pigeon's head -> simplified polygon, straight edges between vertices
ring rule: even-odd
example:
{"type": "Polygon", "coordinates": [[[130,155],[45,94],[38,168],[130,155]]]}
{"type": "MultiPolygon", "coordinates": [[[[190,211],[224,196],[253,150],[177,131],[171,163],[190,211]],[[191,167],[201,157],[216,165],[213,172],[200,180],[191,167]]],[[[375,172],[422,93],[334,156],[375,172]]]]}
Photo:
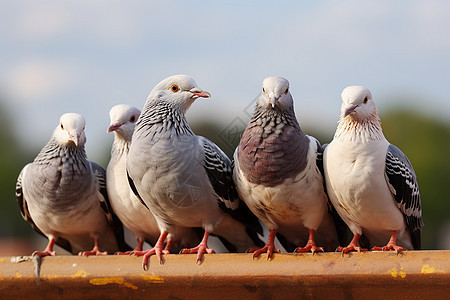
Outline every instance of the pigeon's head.
{"type": "Polygon", "coordinates": [[[111,108],[109,113],[110,117],[110,124],[106,132],[115,132],[119,136],[127,140],[131,140],[132,135],[135,127],[135,124],[138,119],[140,114],[140,110],[132,106],[124,104],[120,104],[111,108]]]}
{"type": "Polygon", "coordinates": [[[85,128],[85,120],[83,116],[79,114],[75,113],[64,113],[60,118],[60,124],[56,128],[54,132],[54,136],[59,144],[68,147],[80,147],[84,145],[86,141],[86,138],[84,130],[85,128]]]}
{"type": "Polygon", "coordinates": [[[372,98],[371,92],[366,88],[362,86],[347,86],[343,91],[341,95],[342,99],[341,114],[341,118],[343,119],[349,116],[355,119],[360,120],[364,120],[368,118],[377,114],[376,106],[372,98]]]}
{"type": "Polygon", "coordinates": [[[281,77],[272,76],[264,79],[262,89],[262,93],[258,99],[257,104],[261,107],[269,109],[273,109],[278,108],[283,110],[287,109],[291,109],[293,106],[293,100],[289,90],[289,81],[281,77]]]}
{"type": "Polygon", "coordinates": [[[210,93],[205,91],[198,87],[195,81],[191,76],[185,75],[175,75],[167,78],[158,83],[155,87],[151,92],[149,96],[147,101],[164,101],[170,104],[174,107],[186,112],[189,107],[198,97],[207,98],[211,97],[210,93]]]}

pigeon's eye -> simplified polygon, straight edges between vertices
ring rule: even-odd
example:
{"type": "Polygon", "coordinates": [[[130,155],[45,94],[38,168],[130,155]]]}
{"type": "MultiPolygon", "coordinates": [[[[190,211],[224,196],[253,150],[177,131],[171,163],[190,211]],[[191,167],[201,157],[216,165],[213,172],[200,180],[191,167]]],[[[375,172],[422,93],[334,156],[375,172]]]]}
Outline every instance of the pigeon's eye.
{"type": "Polygon", "coordinates": [[[289,86],[288,86],[285,91],[284,93],[287,95],[289,91],[289,86]]]}
{"type": "Polygon", "coordinates": [[[64,127],[62,123],[60,125],[62,130],[64,130],[64,127]]]}
{"type": "Polygon", "coordinates": [[[363,102],[365,105],[368,101],[368,97],[366,96],[363,101],[363,102]]]}
{"type": "Polygon", "coordinates": [[[135,115],[132,115],[129,120],[131,123],[137,122],[136,121],[137,119],[135,115]]]}
{"type": "Polygon", "coordinates": [[[172,92],[178,92],[179,90],[179,89],[178,85],[174,84],[170,86],[170,88],[172,92]]]}
{"type": "Polygon", "coordinates": [[[262,89],[263,93],[266,93],[265,88],[264,90],[264,86],[262,89]]]}

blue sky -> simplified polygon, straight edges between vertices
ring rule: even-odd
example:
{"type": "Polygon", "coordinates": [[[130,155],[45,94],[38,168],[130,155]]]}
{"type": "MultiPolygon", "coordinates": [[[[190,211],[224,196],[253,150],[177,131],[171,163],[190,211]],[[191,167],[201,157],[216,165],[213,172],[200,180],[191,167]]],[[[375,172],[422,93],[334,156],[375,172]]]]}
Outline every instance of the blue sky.
{"type": "Polygon", "coordinates": [[[149,92],[161,80],[173,74],[189,74],[195,78],[199,86],[212,93],[212,100],[199,100],[191,108],[187,118],[191,121],[202,118],[218,120],[225,126],[237,117],[248,120],[243,110],[259,95],[263,78],[273,75],[286,77],[290,82],[298,119],[305,128],[316,128],[325,133],[334,132],[341,104],[340,93],[347,85],[364,85],[370,89],[381,113],[398,106],[420,110],[450,123],[450,101],[447,92],[450,81],[450,40],[447,35],[450,24],[450,2],[445,0],[417,1],[206,1],[113,1],[109,0],[45,1],[24,0],[12,1],[0,0],[0,70],[0,90],[4,107],[13,113],[13,126],[24,146],[40,148],[47,142],[62,113],[75,112],[83,114],[87,121],[87,148],[89,157],[95,161],[103,151],[110,148],[112,136],[105,133],[109,123],[109,109],[115,104],[128,103],[141,109],[149,92]]]}

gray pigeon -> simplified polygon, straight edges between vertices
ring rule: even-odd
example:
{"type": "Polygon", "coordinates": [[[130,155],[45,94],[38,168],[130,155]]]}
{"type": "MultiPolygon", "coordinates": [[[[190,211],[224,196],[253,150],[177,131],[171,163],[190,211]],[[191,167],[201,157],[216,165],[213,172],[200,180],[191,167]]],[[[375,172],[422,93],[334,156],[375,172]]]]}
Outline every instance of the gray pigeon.
{"type": "Polygon", "coordinates": [[[127,248],[123,236],[123,228],[117,217],[111,214],[105,186],[105,170],[96,163],[88,161],[86,155],[84,147],[86,140],[84,131],[85,127],[85,120],[81,115],[74,113],[66,113],[61,116],[60,121],[51,138],[32,163],[27,164],[21,171],[17,181],[16,194],[22,216],[39,233],[47,237],[49,242],[45,250],[33,253],[39,256],[55,255],[53,249],[55,242],[62,247],[73,254],[86,255],[107,254],[99,249],[112,253],[127,248]]]}
{"type": "Polygon", "coordinates": [[[339,214],[353,233],[354,237],[348,246],[338,248],[344,253],[354,250],[362,250],[358,244],[360,237],[364,236],[371,246],[378,245],[387,245],[383,247],[374,246],[373,250],[394,250],[398,252],[408,249],[421,249],[420,230],[423,225],[421,203],[417,179],[413,167],[404,153],[399,149],[387,141],[383,134],[375,103],[369,90],[361,86],[349,86],[343,90],[342,95],[341,117],[333,140],[326,148],[324,152],[324,167],[327,190],[331,201],[339,214]]]}
{"type": "Polygon", "coordinates": [[[181,253],[198,253],[197,261],[201,260],[204,253],[213,253],[212,249],[208,248],[207,241],[210,233],[217,234],[229,249],[236,251],[244,251],[258,244],[257,232],[263,231],[260,224],[238,197],[233,183],[231,163],[228,157],[213,143],[207,139],[194,134],[187,122],[185,114],[192,103],[199,97],[209,98],[210,94],[199,88],[192,77],[184,75],[176,75],[163,80],[152,90],[146,102],[134,132],[127,162],[127,168],[131,184],[145,204],[153,212],[161,229],[161,235],[153,249],[135,254],[144,256],[143,265],[145,270],[149,255],[156,254],[160,263],[163,250],[163,243],[168,233],[172,233],[180,227],[203,227],[205,231],[202,241],[196,248],[184,249],[181,253]]]}
{"type": "Polygon", "coordinates": [[[285,248],[296,252],[323,251],[323,247],[317,247],[315,239],[334,250],[339,244],[336,228],[327,207],[328,200],[323,185],[323,178],[318,166],[318,157],[321,156],[322,149],[318,141],[313,137],[305,135],[302,131],[294,113],[293,100],[289,90],[289,81],[280,77],[268,77],[263,82],[263,89],[256,102],[256,107],[252,117],[244,132],[234,155],[234,180],[240,197],[260,220],[269,228],[269,237],[266,245],[260,249],[251,249],[255,258],[264,252],[268,252],[268,259],[272,258],[273,252],[280,252],[275,247],[274,242],[276,235],[285,248]],[[294,248],[290,245],[305,245],[304,247],[294,248]]]}
{"type": "MultiPolygon", "coordinates": [[[[143,250],[144,241],[154,245],[159,237],[160,231],[156,220],[152,213],[144,206],[130,188],[127,176],[126,163],[132,136],[136,122],[140,114],[140,110],[134,107],[124,104],[120,104],[111,108],[110,113],[110,125],[107,132],[114,132],[114,140],[111,152],[111,158],[107,168],[107,189],[112,208],[114,212],[128,229],[134,234],[137,240],[137,245],[133,251],[119,252],[116,254],[128,254],[132,252],[143,250]]],[[[170,234],[167,242],[166,249],[170,249],[173,245],[192,245],[199,242],[197,234],[193,232],[190,228],[186,228],[180,237],[174,241],[170,234]]]]}

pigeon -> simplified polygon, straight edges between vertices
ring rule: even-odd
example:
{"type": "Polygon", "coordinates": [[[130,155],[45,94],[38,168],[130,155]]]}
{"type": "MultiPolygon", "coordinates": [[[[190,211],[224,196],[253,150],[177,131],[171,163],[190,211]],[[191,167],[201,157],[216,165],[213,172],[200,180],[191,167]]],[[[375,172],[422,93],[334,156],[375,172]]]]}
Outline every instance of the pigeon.
{"type": "Polygon", "coordinates": [[[294,252],[325,251],[322,247],[317,246],[315,240],[316,230],[318,239],[333,249],[339,244],[336,227],[332,218],[328,211],[328,201],[318,160],[322,153],[322,147],[316,139],[303,133],[296,118],[293,106],[293,99],[290,93],[288,80],[280,77],[266,77],[263,82],[262,93],[257,97],[255,109],[250,121],[244,131],[239,144],[234,153],[234,171],[233,176],[239,196],[248,206],[253,213],[265,224],[269,231],[269,235],[266,245],[259,249],[250,249],[256,258],[266,251],[269,259],[281,250],[275,248],[274,242],[276,235],[285,249],[287,243],[299,246],[307,243],[304,247],[293,248],[294,252]]]}
{"type": "Polygon", "coordinates": [[[339,247],[338,251],[345,253],[364,250],[358,242],[362,235],[371,245],[387,245],[382,247],[374,246],[371,250],[394,250],[398,253],[405,250],[420,249],[421,245],[420,231],[423,225],[421,204],[418,183],[413,167],[404,153],[394,145],[389,143],[383,134],[380,120],[375,103],[369,90],[362,86],[349,86],[344,89],[341,95],[342,99],[341,116],[333,140],[324,150],[324,166],[326,185],[330,200],[353,234],[353,238],[347,247],[339,247]]]}
{"type": "MultiPolygon", "coordinates": [[[[143,250],[143,245],[145,241],[153,245],[155,244],[159,236],[160,231],[157,221],[149,209],[143,205],[131,189],[129,185],[126,168],[126,162],[136,121],[137,121],[140,114],[140,109],[122,103],[111,108],[110,113],[110,124],[107,130],[108,133],[114,132],[114,140],[111,152],[111,158],[106,171],[107,188],[108,196],[110,200],[112,209],[122,222],[124,226],[133,232],[137,241],[137,245],[134,250],[130,251],[115,253],[118,254],[128,254],[143,250]]],[[[190,228],[186,228],[181,234],[178,240],[174,242],[172,236],[168,236],[168,242],[165,249],[170,249],[174,244],[189,245],[198,241],[197,235],[192,232],[190,228]]]]}
{"type": "Polygon", "coordinates": [[[26,165],[19,174],[16,186],[16,195],[22,216],[39,233],[47,237],[49,241],[44,251],[37,251],[33,254],[41,257],[55,254],[53,248],[55,243],[73,254],[86,255],[98,255],[117,252],[128,247],[124,241],[122,224],[111,212],[106,190],[105,170],[97,164],[88,160],[84,148],[86,140],[85,131],[85,119],[78,113],[67,113],[60,116],[60,121],[47,145],[42,149],[33,162],[26,165]],[[107,250],[103,253],[100,249],[107,250]],[[84,251],[92,248],[92,251],[84,251]]]}
{"type": "Polygon", "coordinates": [[[190,249],[183,249],[180,253],[197,253],[197,263],[202,261],[204,253],[213,253],[212,249],[208,248],[207,242],[210,234],[216,234],[230,251],[244,251],[258,244],[258,233],[262,233],[262,228],[258,220],[238,197],[232,178],[232,163],[221,149],[208,139],[194,134],[187,121],[185,113],[194,101],[199,98],[210,98],[210,94],[199,88],[192,77],[185,75],[175,75],[162,80],[150,93],[135,128],[127,161],[127,169],[132,187],[155,216],[161,231],[160,236],[154,248],[134,254],[143,256],[143,266],[146,270],[149,256],[155,254],[162,264],[162,254],[169,253],[163,249],[163,243],[168,233],[176,232],[178,227],[203,227],[204,235],[198,246],[190,249]]]}
{"type": "MultiPolygon", "coordinates": [[[[125,226],[132,231],[136,238],[137,244],[134,251],[142,251],[144,242],[147,241],[153,245],[159,236],[159,227],[152,213],[142,205],[129,186],[126,170],[126,160],[128,153],[135,124],[140,114],[140,110],[128,105],[122,104],[111,107],[110,114],[110,125],[107,130],[108,133],[114,132],[114,140],[111,152],[111,158],[106,170],[107,190],[112,209],[125,226]]],[[[117,254],[129,254],[133,251],[118,252],[117,254]]]]}

